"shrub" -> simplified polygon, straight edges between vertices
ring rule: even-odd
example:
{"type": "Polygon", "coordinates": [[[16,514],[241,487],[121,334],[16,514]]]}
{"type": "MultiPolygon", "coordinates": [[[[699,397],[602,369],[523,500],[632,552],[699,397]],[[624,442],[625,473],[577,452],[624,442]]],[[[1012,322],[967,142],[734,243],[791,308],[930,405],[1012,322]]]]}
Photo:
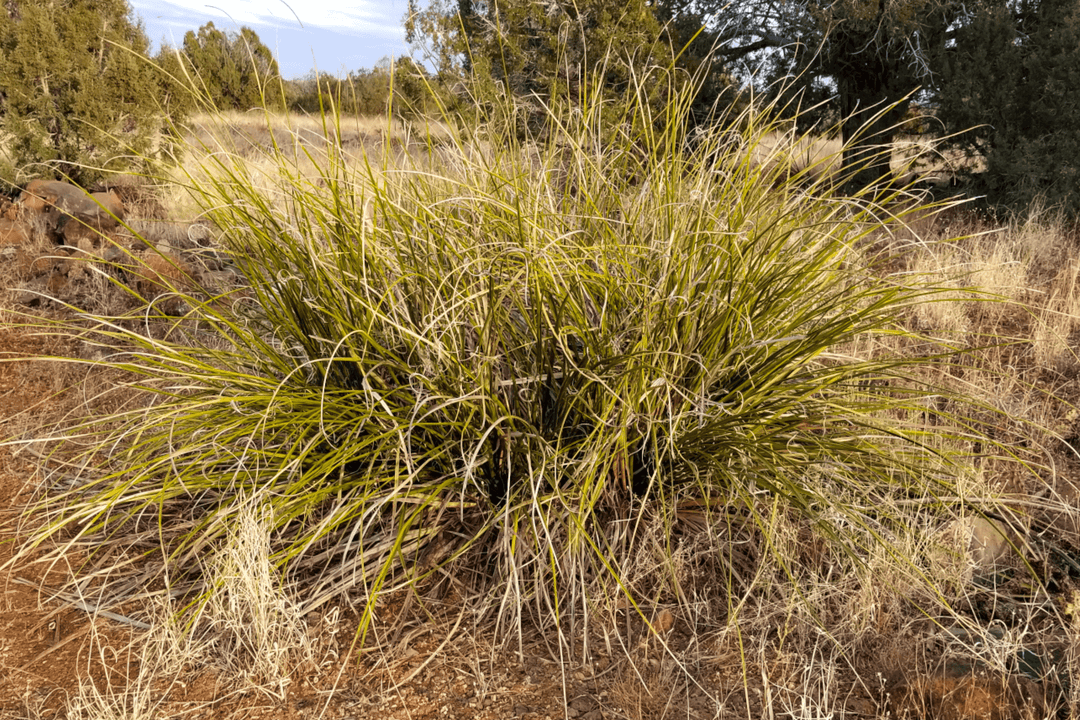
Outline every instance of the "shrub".
{"type": "Polygon", "coordinates": [[[898,350],[899,316],[940,289],[877,272],[863,242],[917,209],[899,196],[842,200],[779,149],[765,162],[749,162],[774,127],[750,111],[696,142],[694,153],[676,153],[694,93],[670,95],[663,118],[647,116],[666,75],[636,78],[637,96],[614,144],[601,143],[599,94],[565,112],[551,106],[551,132],[522,142],[477,127],[474,134],[381,157],[350,156],[331,141],[320,154],[307,147],[308,175],[275,144],[255,163],[221,151],[210,153],[190,184],[246,284],[233,295],[188,296],[189,316],[168,322],[168,337],[148,330],[152,309],[134,324],[101,317],[92,336],[111,350],[109,364],[135,376],[147,402],[69,429],[64,449],[88,442],[96,474],[36,509],[45,520],[30,546],[67,532],[98,553],[162,542],[171,583],[201,585],[196,557],[223,543],[236,519],[260,502],[270,529],[270,557],[311,609],[351,587],[364,592],[366,624],[382,591],[434,580],[437,569],[447,568],[460,594],[519,631],[526,616],[546,628],[626,594],[635,602],[659,587],[684,597],[663,564],[639,584],[635,570],[656,542],[670,562],[676,540],[703,522],[717,569],[707,586],[720,597],[751,585],[760,565],[790,576],[795,560],[768,538],[779,518],[797,516],[834,545],[837,561],[859,563],[874,546],[896,558],[918,515],[950,512],[937,497],[956,496],[945,431],[927,435],[905,422],[935,390],[918,379],[918,367],[940,359],[898,350]],[[736,527],[759,528],[763,551],[753,558],[723,539],[736,527]]]}
{"type": "Polygon", "coordinates": [[[390,113],[397,117],[412,119],[439,115],[441,107],[445,107],[453,100],[437,78],[430,77],[425,69],[406,57],[392,62],[384,59],[371,70],[351,71],[346,79],[341,79],[327,73],[311,73],[303,79],[292,81],[286,85],[288,106],[295,111],[318,114],[324,110],[349,115],[376,116],[390,113]]]}
{"type": "MultiPolygon", "coordinates": [[[[227,33],[216,28],[212,22],[208,22],[196,31],[187,31],[181,49],[163,47],[157,60],[173,77],[189,80],[200,89],[196,94],[212,107],[221,110],[234,109],[244,111],[264,106],[274,110],[283,110],[284,97],[278,64],[271,51],[251,28],[242,27],[239,33],[227,33]]],[[[177,96],[191,94],[182,92],[187,88],[175,88],[177,96]]]]}
{"type": "Polygon", "coordinates": [[[142,27],[131,19],[126,1],[55,0],[51,2],[11,1],[0,12],[0,127],[10,139],[8,146],[11,163],[3,179],[14,183],[27,179],[14,173],[53,177],[66,176],[87,187],[105,172],[129,167],[134,159],[148,156],[154,140],[166,123],[157,108],[157,78],[146,56],[148,42],[142,27]]]}

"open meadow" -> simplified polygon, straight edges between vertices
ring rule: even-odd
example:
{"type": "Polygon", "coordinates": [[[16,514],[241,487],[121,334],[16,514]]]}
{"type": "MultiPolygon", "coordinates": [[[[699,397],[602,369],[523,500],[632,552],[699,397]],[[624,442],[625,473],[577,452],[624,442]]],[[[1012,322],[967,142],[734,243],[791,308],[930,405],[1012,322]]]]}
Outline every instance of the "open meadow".
{"type": "MultiPolygon", "coordinates": [[[[657,118],[644,99],[611,124],[596,106],[550,111],[547,133],[520,131],[510,111],[472,127],[381,119],[218,114],[193,119],[179,163],[152,179],[125,176],[108,184],[128,209],[119,228],[59,244],[39,223],[26,238],[0,234],[4,285],[0,375],[0,588],[0,718],[232,718],[942,718],[1080,718],[1080,498],[1080,239],[1074,226],[1039,206],[1022,218],[993,217],[916,185],[840,194],[839,143],[799,137],[752,111],[688,142],[679,132],[687,104],[675,96],[657,118]]],[[[912,161],[911,140],[893,155],[897,171],[912,161]]],[[[12,222],[26,213],[17,201],[0,208],[12,222]]]]}

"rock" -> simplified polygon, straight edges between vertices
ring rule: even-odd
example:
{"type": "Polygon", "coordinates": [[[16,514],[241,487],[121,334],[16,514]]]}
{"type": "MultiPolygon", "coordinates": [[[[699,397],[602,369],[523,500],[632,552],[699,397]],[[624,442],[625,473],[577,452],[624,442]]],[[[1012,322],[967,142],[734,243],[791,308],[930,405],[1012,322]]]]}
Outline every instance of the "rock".
{"type": "Polygon", "coordinates": [[[192,270],[179,256],[151,251],[138,251],[133,256],[135,261],[131,272],[136,276],[140,291],[151,294],[163,292],[171,292],[175,289],[191,289],[194,285],[192,270]]]}
{"type": "Polygon", "coordinates": [[[47,281],[46,288],[49,294],[54,297],[58,295],[67,287],[69,280],[67,273],[57,270],[52,273],[47,281]]]}
{"type": "Polygon", "coordinates": [[[596,708],[598,704],[596,700],[589,696],[581,696],[576,698],[570,703],[569,707],[581,714],[587,713],[596,708]]]}
{"type": "Polygon", "coordinates": [[[876,717],[877,715],[874,703],[865,698],[849,698],[844,706],[844,713],[849,716],[864,717],[876,717]]]}
{"type": "Polygon", "coordinates": [[[163,245],[182,250],[191,250],[205,248],[211,244],[212,236],[211,229],[203,223],[197,223],[173,221],[154,221],[142,219],[136,219],[129,223],[130,228],[147,244],[155,246],[163,245]]]}
{"type": "Polygon", "coordinates": [[[187,306],[183,298],[174,294],[178,292],[185,293],[190,292],[198,286],[195,273],[185,261],[175,255],[164,254],[149,250],[143,250],[133,254],[125,266],[133,278],[136,290],[147,300],[152,302],[163,296],[169,296],[159,306],[167,314],[182,314],[187,306]]]}
{"type": "Polygon", "coordinates": [[[31,277],[39,277],[45,275],[51,275],[58,271],[66,273],[66,259],[58,256],[50,255],[43,255],[32,259],[29,265],[29,273],[31,277]]]}
{"type": "Polygon", "coordinates": [[[20,220],[15,220],[4,218],[0,218],[0,246],[19,246],[29,244],[32,236],[32,229],[28,224],[20,220]]]}
{"type": "Polygon", "coordinates": [[[1021,549],[1025,547],[1022,537],[1004,523],[981,517],[969,517],[952,519],[941,528],[940,540],[948,555],[940,554],[942,561],[951,564],[958,562],[962,565],[951,568],[953,572],[970,573],[977,579],[991,577],[1017,562],[1014,548],[1021,549]]]}
{"type": "Polygon", "coordinates": [[[130,255],[118,245],[113,244],[106,248],[101,257],[108,263],[118,265],[124,262],[130,255]]]}
{"type": "Polygon", "coordinates": [[[14,297],[15,302],[30,307],[37,307],[41,304],[42,298],[40,294],[28,289],[23,289],[16,292],[14,297]]]}
{"type": "Polygon", "coordinates": [[[34,180],[29,183],[19,197],[18,201],[28,214],[45,217],[47,230],[67,244],[75,244],[79,238],[93,239],[103,232],[114,229],[125,216],[125,208],[118,195],[112,191],[92,194],[70,183],[46,180],[34,180]]]}
{"type": "Polygon", "coordinates": [[[73,255],[65,248],[52,255],[43,255],[34,259],[31,265],[31,275],[35,277],[46,276],[45,289],[48,295],[56,299],[63,299],[67,293],[74,291],[75,284],[86,279],[87,274],[85,262],[80,254],[73,255]]]}
{"type": "Polygon", "coordinates": [[[674,617],[670,610],[665,608],[666,609],[661,610],[654,622],[654,626],[657,632],[663,634],[671,630],[674,625],[674,617]]]}
{"type": "Polygon", "coordinates": [[[0,253],[6,266],[16,268],[17,272],[21,275],[28,271],[33,261],[33,255],[29,246],[32,238],[32,230],[30,226],[22,221],[0,218],[0,253]]]}
{"type": "Polygon", "coordinates": [[[204,285],[216,293],[225,293],[234,290],[240,286],[240,278],[237,273],[225,270],[227,271],[207,271],[202,273],[202,277],[204,285]]]}
{"type": "Polygon", "coordinates": [[[0,218],[8,220],[18,220],[18,205],[6,199],[0,200],[0,218]]]}
{"type": "Polygon", "coordinates": [[[208,271],[223,271],[230,267],[230,259],[228,255],[210,248],[205,248],[194,251],[186,252],[185,257],[189,259],[192,263],[204,268],[208,271]]]}
{"type": "Polygon", "coordinates": [[[82,253],[83,257],[91,255],[96,255],[96,250],[93,243],[89,238],[84,237],[80,237],[71,245],[82,253]]]}
{"type": "Polygon", "coordinates": [[[971,521],[971,537],[969,547],[971,559],[979,573],[993,572],[1012,552],[1012,546],[1007,538],[1006,531],[993,521],[980,517],[971,521]]]}
{"type": "Polygon", "coordinates": [[[167,212],[161,201],[160,192],[153,183],[145,182],[133,175],[115,175],[104,180],[92,189],[96,192],[114,192],[129,211],[141,218],[158,219],[163,219],[167,218],[167,212]]]}

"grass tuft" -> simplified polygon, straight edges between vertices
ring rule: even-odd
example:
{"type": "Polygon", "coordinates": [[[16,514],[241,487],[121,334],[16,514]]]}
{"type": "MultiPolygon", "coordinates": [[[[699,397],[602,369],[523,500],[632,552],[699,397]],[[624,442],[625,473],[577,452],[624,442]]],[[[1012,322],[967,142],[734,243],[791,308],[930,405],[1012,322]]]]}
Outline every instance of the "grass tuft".
{"type": "Polygon", "coordinates": [[[696,612],[718,607],[717,623],[740,612],[752,588],[811,576],[839,563],[863,579],[873,562],[895,565],[898,585],[913,580],[931,601],[942,598],[931,571],[933,548],[910,555],[927,520],[957,515],[964,471],[953,459],[971,439],[945,414],[931,427],[927,410],[944,391],[927,378],[956,354],[948,345],[917,336],[901,322],[916,308],[959,292],[913,272],[891,273],[877,241],[936,211],[896,189],[838,197],[832,157],[796,170],[796,153],[774,149],[783,128],[751,110],[687,141],[689,93],[672,91],[659,110],[650,101],[665,77],[657,70],[617,118],[597,99],[568,110],[553,104],[541,135],[496,134],[498,126],[413,128],[411,144],[374,149],[337,144],[342,117],[325,116],[321,143],[281,141],[282,129],[245,154],[209,147],[185,182],[205,217],[217,228],[236,286],[170,287],[187,314],[170,319],[149,308],[139,319],[95,316],[77,329],[105,348],[105,363],[127,374],[146,402],[68,428],[57,452],[79,452],[95,472],[33,510],[43,520],[29,547],[57,539],[98,556],[121,551],[146,554],[174,591],[199,593],[206,612],[234,618],[236,649],[261,664],[260,676],[287,677],[287,662],[271,648],[286,646],[269,631],[346,593],[360,594],[365,634],[380,595],[408,587],[424,598],[451,594],[519,641],[524,627],[556,628],[567,652],[591,619],[630,605],[648,621],[647,604],[674,603],[696,612]],[[281,606],[279,585],[295,599],[281,606]]]}

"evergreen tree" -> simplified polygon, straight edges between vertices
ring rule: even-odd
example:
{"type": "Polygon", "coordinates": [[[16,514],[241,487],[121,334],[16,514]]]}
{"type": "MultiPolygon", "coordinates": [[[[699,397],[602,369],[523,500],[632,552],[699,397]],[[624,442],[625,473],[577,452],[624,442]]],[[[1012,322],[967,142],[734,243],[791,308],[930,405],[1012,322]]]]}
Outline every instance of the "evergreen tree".
{"type": "Polygon", "coordinates": [[[8,151],[14,165],[3,170],[6,181],[21,181],[27,176],[66,176],[83,185],[91,184],[107,170],[124,169],[134,155],[145,156],[166,121],[156,104],[157,80],[154,68],[146,57],[149,42],[141,25],[132,19],[127,0],[7,0],[0,8],[0,127],[8,138],[8,151]]]}
{"type": "Polygon", "coordinates": [[[938,78],[937,94],[938,116],[949,133],[957,133],[953,141],[971,155],[985,160],[985,171],[980,178],[982,188],[994,201],[1025,208],[1037,197],[1074,215],[1080,212],[1080,3],[1075,0],[1023,0],[986,9],[972,17],[957,33],[956,40],[937,60],[938,78]]]}
{"type": "Polygon", "coordinates": [[[721,35],[718,29],[710,26],[710,10],[702,4],[691,0],[653,0],[652,7],[656,20],[662,24],[665,42],[676,57],[676,64],[691,76],[699,78],[699,85],[691,112],[693,121],[698,124],[708,122],[720,110],[728,106],[736,99],[732,91],[734,83],[727,60],[718,50],[721,35]],[[728,102],[720,103],[725,94],[729,95],[728,102]]]}
{"type": "Polygon", "coordinates": [[[788,108],[795,113],[817,105],[817,114],[810,119],[840,118],[842,136],[846,143],[844,162],[852,188],[884,183],[890,179],[889,155],[885,148],[891,143],[916,91],[932,81],[932,57],[947,44],[958,23],[963,22],[965,8],[978,6],[984,0],[806,0],[737,0],[723,4],[718,0],[703,0],[714,12],[714,23],[722,28],[720,53],[730,61],[765,52],[760,64],[770,70],[752,78],[763,92],[790,102],[788,108]]]}
{"type": "MultiPolygon", "coordinates": [[[[323,108],[329,110],[328,102],[331,100],[339,108],[342,95],[342,80],[336,76],[330,73],[312,70],[303,77],[291,80],[285,82],[286,103],[289,109],[294,112],[317,114],[323,108]]],[[[383,102],[379,105],[380,109],[385,108],[385,95],[383,95],[383,102]]],[[[365,71],[356,71],[364,76],[365,71]]],[[[360,114],[369,114],[365,112],[360,114]]]]}
{"type": "Polygon", "coordinates": [[[439,106],[446,107],[452,100],[424,68],[407,57],[395,59],[383,58],[370,70],[364,69],[352,70],[344,80],[328,73],[310,73],[303,78],[286,82],[287,103],[290,110],[314,114],[334,108],[345,114],[365,116],[378,116],[390,113],[397,117],[409,119],[437,114],[439,106]]]}
{"type": "Polygon", "coordinates": [[[431,0],[422,12],[412,3],[406,19],[407,38],[430,53],[440,73],[466,73],[495,82],[497,87],[519,96],[537,95],[546,96],[563,89],[574,93],[597,68],[605,68],[604,78],[612,92],[626,91],[630,67],[670,62],[670,52],[661,44],[662,30],[646,0],[552,0],[543,4],[528,0],[431,0]]]}
{"type": "Polygon", "coordinates": [[[929,80],[932,49],[945,45],[950,30],[966,6],[961,0],[615,0],[592,0],[537,2],[530,0],[432,0],[423,11],[413,2],[406,20],[407,35],[432,51],[440,70],[477,70],[513,92],[526,95],[569,85],[603,63],[614,95],[624,88],[631,65],[669,64],[674,54],[678,68],[707,75],[694,112],[700,118],[707,117],[719,95],[732,84],[729,69],[766,50],[774,71],[769,79],[785,78],[775,86],[801,100],[791,106],[803,108],[831,95],[835,100],[834,116],[843,117],[842,134],[849,145],[844,158],[854,186],[880,184],[889,178],[888,156],[880,150],[892,140],[897,124],[907,110],[912,93],[929,80]]]}
{"type": "Polygon", "coordinates": [[[265,105],[273,109],[282,108],[284,101],[279,69],[271,51],[251,28],[242,27],[240,33],[227,33],[216,28],[212,22],[208,22],[196,31],[188,31],[183,38],[182,56],[196,84],[215,108],[244,110],[265,105]]]}
{"type": "Polygon", "coordinates": [[[153,60],[158,70],[159,84],[159,99],[167,114],[178,125],[180,120],[196,109],[196,97],[192,90],[195,81],[191,74],[191,66],[175,48],[168,45],[163,45],[153,60]]]}

